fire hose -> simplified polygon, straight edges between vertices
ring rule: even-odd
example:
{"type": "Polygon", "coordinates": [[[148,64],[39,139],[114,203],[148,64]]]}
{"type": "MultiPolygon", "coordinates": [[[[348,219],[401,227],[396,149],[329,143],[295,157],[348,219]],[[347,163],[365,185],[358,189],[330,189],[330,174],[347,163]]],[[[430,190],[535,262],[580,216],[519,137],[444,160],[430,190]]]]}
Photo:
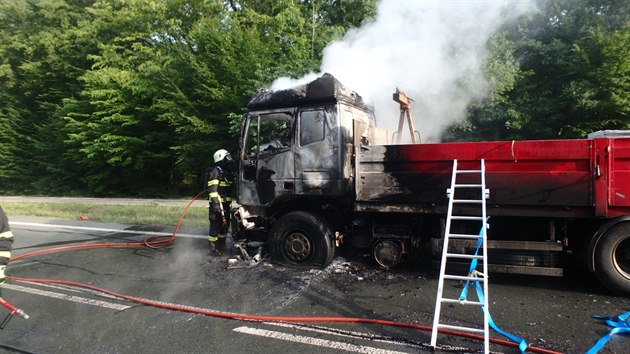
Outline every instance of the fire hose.
{"type": "MultiPolygon", "coordinates": [[[[161,235],[153,235],[146,238],[141,242],[107,243],[98,243],[71,245],[49,248],[30,252],[15,256],[10,259],[11,262],[41,254],[53,252],[71,250],[91,248],[121,248],[146,247],[153,249],[160,249],[168,246],[175,241],[176,237],[184,217],[186,213],[195,200],[207,191],[200,192],[189,202],[181,215],[179,220],[172,234],[167,236],[161,235]]],[[[0,329],[4,329],[10,320],[16,315],[26,319],[30,318],[23,310],[14,306],[13,304],[1,297],[0,298],[0,304],[9,310],[9,313],[0,324],[0,329]]],[[[6,279],[20,281],[21,278],[8,276],[6,279]]],[[[50,284],[56,281],[50,280],[50,284]]]]}
{"type": "Polygon", "coordinates": [[[11,319],[16,315],[21,317],[25,319],[29,319],[29,316],[21,309],[14,306],[13,304],[1,297],[0,298],[0,304],[9,310],[9,313],[0,324],[0,329],[4,329],[10,320],[11,319]]]}
{"type": "MultiPolygon", "coordinates": [[[[239,314],[205,310],[140,298],[117,293],[109,290],[82,283],[72,281],[52,279],[46,279],[24,278],[12,276],[8,276],[6,280],[22,282],[60,284],[87,289],[148,306],[170,310],[227,319],[238,320],[275,322],[312,323],[357,323],[399,327],[427,331],[431,331],[433,327],[395,321],[366,318],[340,317],[288,317],[239,314]]],[[[99,243],[63,246],[46,249],[26,253],[11,258],[11,262],[45,253],[60,251],[90,248],[114,248],[147,247],[153,249],[162,249],[174,242],[184,217],[193,202],[206,192],[205,190],[196,195],[185,207],[171,236],[152,235],[146,238],[141,242],[111,243],[99,243]]],[[[483,341],[484,337],[476,334],[441,328],[438,333],[483,341]]],[[[10,315],[18,315],[28,320],[28,315],[0,297],[0,304],[6,307],[11,311],[10,315]]],[[[491,337],[489,342],[508,347],[518,348],[518,343],[491,337]]],[[[532,346],[527,346],[526,351],[544,354],[559,354],[559,352],[532,346]]]]}

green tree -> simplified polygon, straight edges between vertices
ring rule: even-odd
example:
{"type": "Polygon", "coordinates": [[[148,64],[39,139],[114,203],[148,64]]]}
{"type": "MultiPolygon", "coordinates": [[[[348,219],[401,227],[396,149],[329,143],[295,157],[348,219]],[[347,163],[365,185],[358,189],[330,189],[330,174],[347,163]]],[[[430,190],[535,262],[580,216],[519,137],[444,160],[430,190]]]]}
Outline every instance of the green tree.
{"type": "Polygon", "coordinates": [[[0,173],[0,191],[6,191],[19,190],[27,184],[19,177],[24,175],[25,171],[20,163],[21,156],[28,157],[26,143],[22,138],[24,130],[22,117],[32,116],[25,105],[26,98],[21,87],[22,76],[19,68],[28,58],[28,49],[30,45],[28,39],[32,32],[23,24],[33,17],[33,9],[25,3],[0,2],[0,9],[0,140],[0,162],[2,166],[0,173]]]}
{"type": "Polygon", "coordinates": [[[173,67],[177,68],[178,91],[172,91],[178,97],[166,97],[160,101],[162,112],[159,116],[184,134],[176,148],[179,153],[178,168],[189,173],[187,180],[193,179],[189,172],[195,171],[199,177],[207,164],[213,163],[210,158],[215,150],[224,147],[236,153],[241,116],[248,101],[259,89],[280,75],[302,75],[308,65],[308,38],[304,34],[304,21],[299,15],[299,10],[291,0],[284,3],[273,1],[264,6],[260,4],[251,8],[241,2],[236,11],[228,9],[212,17],[208,16],[200,19],[185,41],[171,46],[170,51],[173,55],[173,67]],[[186,103],[182,105],[178,104],[180,100],[186,103]]]}
{"type": "Polygon", "coordinates": [[[246,104],[256,91],[280,76],[300,76],[318,67],[324,45],[373,13],[374,1],[267,1],[171,0],[20,0],[0,3],[0,143],[0,160],[5,168],[0,173],[1,193],[15,193],[105,195],[174,195],[198,191],[201,187],[200,178],[214,150],[221,148],[237,149],[239,124],[246,104]]]}
{"type": "Polygon", "coordinates": [[[310,56],[312,65],[307,69],[312,70],[316,70],[319,66],[325,47],[333,40],[342,38],[348,29],[361,27],[365,22],[371,20],[376,14],[376,6],[377,0],[304,0],[300,1],[302,16],[306,21],[306,25],[310,32],[310,43],[311,47],[310,56]]]}
{"type": "Polygon", "coordinates": [[[463,141],[486,140],[519,139],[520,130],[513,126],[514,122],[518,122],[522,119],[521,114],[510,97],[510,95],[524,75],[514,55],[516,44],[508,39],[506,32],[501,32],[488,41],[488,57],[483,68],[485,75],[488,79],[491,90],[488,96],[480,102],[473,102],[469,110],[469,114],[466,120],[457,123],[450,127],[443,135],[443,139],[447,141],[459,140],[463,141]]]}
{"type": "MultiPolygon", "coordinates": [[[[50,193],[55,187],[51,177],[63,163],[60,154],[63,150],[57,117],[62,99],[77,91],[77,79],[83,67],[88,65],[84,52],[91,50],[90,39],[72,30],[84,15],[83,8],[88,1],[43,0],[39,1],[13,1],[0,3],[0,26],[2,75],[6,80],[0,95],[0,119],[10,122],[11,144],[8,149],[11,153],[2,157],[10,161],[2,182],[3,190],[37,193],[50,193]],[[39,180],[48,182],[38,185],[39,180]]],[[[63,166],[64,171],[72,166],[63,166]]]]}
{"type": "Polygon", "coordinates": [[[238,140],[229,129],[232,120],[238,120],[247,101],[257,88],[282,72],[301,69],[299,53],[303,42],[298,31],[302,27],[296,6],[278,7],[271,17],[245,8],[230,12],[216,3],[183,1],[155,4],[147,9],[145,1],[97,2],[90,10],[95,16],[99,53],[89,57],[93,62],[92,68],[81,77],[84,87],[79,97],[67,99],[65,107],[69,145],[82,157],[76,162],[89,169],[82,180],[92,192],[100,194],[177,194],[180,186],[191,189],[200,188],[199,177],[213,151],[221,147],[235,149],[238,140]]]}
{"type": "MultiPolygon", "coordinates": [[[[525,18],[505,29],[505,38],[512,42],[508,51],[513,58],[506,58],[508,62],[518,63],[518,71],[506,76],[506,82],[516,79],[512,88],[506,91],[499,86],[497,92],[489,99],[474,107],[468,120],[454,127],[450,132],[449,139],[517,139],[580,138],[593,131],[607,129],[630,129],[629,104],[628,68],[630,57],[628,53],[628,30],[630,26],[630,8],[627,2],[599,0],[559,1],[539,1],[541,12],[530,18],[525,18]]],[[[504,50],[506,46],[490,48],[494,53],[491,57],[504,50]]],[[[490,72],[495,72],[502,69],[490,67],[490,72]]]]}
{"type": "Polygon", "coordinates": [[[160,2],[134,1],[102,1],[95,4],[87,10],[95,16],[92,23],[97,41],[98,53],[88,56],[93,65],[80,78],[84,86],[77,96],[65,100],[66,133],[68,137],[66,142],[77,158],[76,163],[88,172],[80,179],[91,193],[102,195],[114,195],[121,194],[136,195],[144,193],[158,194],[167,192],[175,159],[173,152],[169,148],[173,132],[169,127],[156,119],[152,106],[161,89],[158,80],[162,68],[168,60],[157,48],[169,22],[166,18],[167,4],[160,2]]]}

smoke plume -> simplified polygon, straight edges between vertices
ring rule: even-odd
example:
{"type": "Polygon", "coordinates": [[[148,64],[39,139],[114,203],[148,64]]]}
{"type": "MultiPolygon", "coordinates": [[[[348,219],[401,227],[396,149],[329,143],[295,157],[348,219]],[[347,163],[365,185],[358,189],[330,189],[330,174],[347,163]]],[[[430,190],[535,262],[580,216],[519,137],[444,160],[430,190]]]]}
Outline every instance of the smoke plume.
{"type": "MultiPolygon", "coordinates": [[[[274,82],[273,89],[281,89],[310,81],[325,72],[332,74],[347,87],[355,91],[375,106],[378,125],[392,132],[396,130],[400,113],[398,104],[392,100],[392,95],[398,87],[414,100],[412,111],[416,130],[420,131],[424,142],[439,140],[440,133],[450,124],[465,117],[466,109],[470,103],[485,96],[491,89],[481,70],[486,54],[486,42],[503,24],[534,9],[529,1],[471,0],[380,0],[375,19],[359,28],[348,31],[343,39],[331,43],[325,48],[320,73],[313,73],[297,80],[279,79],[274,82]]],[[[403,138],[408,136],[406,125],[403,132],[403,138]]]]}

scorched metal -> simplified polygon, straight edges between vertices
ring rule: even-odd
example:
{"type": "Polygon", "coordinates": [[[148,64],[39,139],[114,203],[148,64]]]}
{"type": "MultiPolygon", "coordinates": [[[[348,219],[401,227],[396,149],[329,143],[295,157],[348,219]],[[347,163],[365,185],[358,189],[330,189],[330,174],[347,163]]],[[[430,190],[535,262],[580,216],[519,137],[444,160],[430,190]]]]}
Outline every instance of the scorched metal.
{"type": "MultiPolygon", "coordinates": [[[[330,263],[339,247],[369,249],[376,262],[385,267],[392,267],[411,258],[431,261],[440,251],[453,159],[457,159],[463,169],[485,160],[487,185],[490,195],[487,205],[492,225],[488,243],[491,271],[548,275],[562,275],[568,258],[575,259],[593,272],[605,286],[618,293],[630,294],[630,132],[596,132],[583,139],[570,140],[482,142],[392,145],[389,133],[375,126],[374,111],[358,94],[346,88],[331,75],[325,74],[312,82],[289,90],[261,92],[250,101],[242,129],[239,159],[238,198],[241,237],[266,240],[272,256],[277,262],[294,266],[323,267],[330,263]]],[[[464,241],[455,247],[474,247],[464,241]]]]}

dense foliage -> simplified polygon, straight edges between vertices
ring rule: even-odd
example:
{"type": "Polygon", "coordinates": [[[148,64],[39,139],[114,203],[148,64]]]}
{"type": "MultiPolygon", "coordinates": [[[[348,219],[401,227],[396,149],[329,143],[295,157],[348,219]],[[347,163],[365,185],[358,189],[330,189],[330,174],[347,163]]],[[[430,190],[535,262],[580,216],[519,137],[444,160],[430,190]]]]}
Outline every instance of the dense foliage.
{"type": "Polygon", "coordinates": [[[611,129],[630,129],[630,2],[618,0],[553,0],[539,2],[540,11],[506,27],[490,41],[491,54],[486,66],[487,73],[494,80],[495,91],[489,98],[472,106],[468,120],[453,127],[448,135],[448,140],[482,140],[582,138],[592,131],[611,129]]]}
{"type": "Polygon", "coordinates": [[[201,190],[200,177],[215,150],[223,146],[235,151],[240,117],[248,100],[256,91],[280,76],[299,76],[318,68],[322,50],[329,41],[342,35],[349,27],[358,26],[375,11],[375,1],[349,1],[317,0],[310,1],[270,0],[212,1],[203,0],[20,0],[0,2],[0,165],[0,192],[9,193],[103,195],[174,195],[201,190]]]}
{"type": "MultiPolygon", "coordinates": [[[[113,196],[117,195],[176,196],[201,190],[201,177],[213,151],[222,146],[236,151],[240,119],[249,97],[281,75],[297,77],[318,69],[325,45],[375,16],[376,0],[17,0],[0,2],[0,193],[113,196]]],[[[541,11],[503,29],[488,44],[491,53],[485,66],[495,88],[488,98],[471,106],[468,119],[451,128],[447,140],[468,140],[581,137],[597,129],[630,129],[630,11],[627,1],[605,0],[540,0],[541,11]]]]}

